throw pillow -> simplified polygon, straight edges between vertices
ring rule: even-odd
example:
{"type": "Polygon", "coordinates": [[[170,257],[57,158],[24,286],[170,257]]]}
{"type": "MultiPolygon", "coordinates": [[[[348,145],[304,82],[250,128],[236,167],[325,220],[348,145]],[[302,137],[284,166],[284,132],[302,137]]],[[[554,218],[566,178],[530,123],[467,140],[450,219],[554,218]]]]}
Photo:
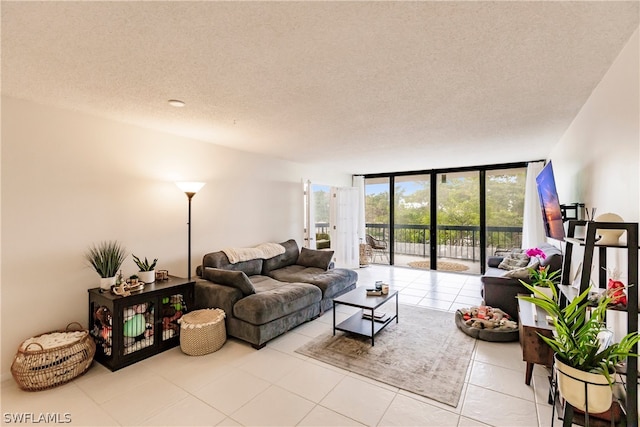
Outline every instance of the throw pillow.
{"type": "Polygon", "coordinates": [[[285,253],[268,259],[265,259],[263,263],[262,272],[263,275],[267,275],[273,270],[279,269],[287,266],[295,264],[298,257],[299,252],[297,242],[293,239],[288,240],[288,241],[280,243],[285,249],[285,253]]]}
{"type": "Polygon", "coordinates": [[[314,267],[326,270],[328,269],[330,263],[334,253],[334,251],[314,250],[303,247],[297,260],[296,264],[307,267],[314,267]]]}
{"type": "Polygon", "coordinates": [[[498,268],[506,270],[513,270],[525,267],[529,264],[530,258],[529,256],[523,253],[511,253],[506,255],[502,261],[498,266],[498,268]]]}
{"type": "Polygon", "coordinates": [[[504,258],[505,257],[497,256],[490,256],[487,260],[487,266],[490,267],[494,268],[498,268],[500,263],[501,263],[504,258]]]}
{"type": "Polygon", "coordinates": [[[239,289],[243,293],[244,297],[255,293],[255,289],[252,283],[243,271],[233,271],[209,267],[205,267],[204,272],[202,277],[215,283],[239,289]]]}
{"type": "Polygon", "coordinates": [[[527,280],[530,274],[529,269],[534,268],[532,269],[537,269],[539,265],[539,261],[538,258],[532,258],[530,263],[523,267],[513,269],[505,273],[502,277],[507,277],[511,278],[527,280]]]}

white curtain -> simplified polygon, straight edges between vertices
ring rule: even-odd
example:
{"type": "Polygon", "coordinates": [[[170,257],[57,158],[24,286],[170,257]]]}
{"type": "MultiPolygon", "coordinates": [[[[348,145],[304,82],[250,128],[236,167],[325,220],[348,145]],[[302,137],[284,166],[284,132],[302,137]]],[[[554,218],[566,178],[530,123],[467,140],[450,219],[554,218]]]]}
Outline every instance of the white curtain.
{"type": "Polygon", "coordinates": [[[359,268],[358,223],[358,189],[353,187],[345,187],[343,188],[331,187],[331,218],[330,223],[332,248],[335,252],[334,257],[337,266],[347,268],[359,268]]]}
{"type": "Polygon", "coordinates": [[[541,243],[546,241],[546,238],[536,183],[536,177],[544,167],[544,162],[528,162],[526,177],[525,194],[523,220],[522,247],[524,249],[537,247],[541,243]]]}
{"type": "Polygon", "coordinates": [[[364,176],[360,175],[352,177],[352,186],[358,189],[358,222],[357,226],[358,242],[362,244],[366,243],[366,231],[365,208],[365,181],[364,176]]]}

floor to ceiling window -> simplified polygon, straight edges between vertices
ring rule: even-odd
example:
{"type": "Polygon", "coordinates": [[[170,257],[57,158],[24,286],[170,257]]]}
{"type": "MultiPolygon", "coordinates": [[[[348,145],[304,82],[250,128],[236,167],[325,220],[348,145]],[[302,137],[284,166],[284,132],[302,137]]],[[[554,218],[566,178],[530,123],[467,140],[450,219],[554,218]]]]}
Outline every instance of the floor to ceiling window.
{"type": "Polygon", "coordinates": [[[391,216],[390,212],[391,194],[390,185],[391,179],[387,177],[385,178],[375,178],[365,179],[365,217],[367,244],[371,247],[370,261],[374,263],[387,264],[391,264],[390,253],[390,231],[391,216]]]}
{"type": "Polygon", "coordinates": [[[438,270],[453,271],[472,273],[480,273],[480,208],[479,171],[467,171],[463,172],[456,172],[440,173],[436,175],[437,214],[436,219],[437,243],[436,257],[438,270]]]}
{"type": "Polygon", "coordinates": [[[394,264],[426,269],[430,268],[430,187],[430,175],[421,175],[399,176],[394,178],[394,264]]]}
{"type": "Polygon", "coordinates": [[[520,248],[522,243],[522,224],[524,209],[524,200],[526,177],[526,168],[511,168],[513,169],[490,170],[486,172],[486,231],[485,248],[488,256],[515,248],[520,248]]]}
{"type": "Polygon", "coordinates": [[[366,231],[370,242],[380,247],[373,249],[371,262],[404,266],[415,268],[478,274],[483,272],[486,258],[498,252],[520,247],[521,243],[526,163],[425,171],[411,173],[405,172],[365,176],[365,203],[366,231]]]}

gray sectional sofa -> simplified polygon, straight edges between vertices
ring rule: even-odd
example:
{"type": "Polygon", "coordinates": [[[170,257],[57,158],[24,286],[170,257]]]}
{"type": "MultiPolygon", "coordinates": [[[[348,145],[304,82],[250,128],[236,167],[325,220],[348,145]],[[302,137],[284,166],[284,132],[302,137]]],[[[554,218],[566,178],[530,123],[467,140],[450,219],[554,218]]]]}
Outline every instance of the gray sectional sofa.
{"type": "Polygon", "coordinates": [[[203,264],[197,268],[198,277],[195,287],[195,308],[222,308],[226,314],[226,326],[227,334],[251,343],[255,348],[261,348],[270,340],[299,325],[320,315],[332,305],[332,299],[356,287],[357,273],[348,269],[334,268],[331,259],[334,252],[312,250],[304,248],[300,250],[295,240],[289,240],[280,244],[286,249],[283,254],[267,259],[252,259],[231,264],[226,254],[221,251],[206,254],[203,258],[203,264]]]}

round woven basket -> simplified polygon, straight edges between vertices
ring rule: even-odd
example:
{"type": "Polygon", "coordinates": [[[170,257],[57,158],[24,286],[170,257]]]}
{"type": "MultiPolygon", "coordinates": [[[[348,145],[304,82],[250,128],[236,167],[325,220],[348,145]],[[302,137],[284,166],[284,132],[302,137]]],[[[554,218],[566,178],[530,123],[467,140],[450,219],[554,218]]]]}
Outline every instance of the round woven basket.
{"type": "Polygon", "coordinates": [[[68,324],[64,331],[53,331],[39,335],[23,342],[18,349],[11,366],[11,372],[19,387],[24,390],[37,391],[48,389],[68,382],[82,374],[91,366],[95,352],[95,342],[90,336],[88,331],[83,329],[78,322],[68,324]],[[63,344],[45,349],[39,341],[43,342],[54,337],[58,338],[63,344]],[[77,325],[81,329],[69,329],[73,325],[77,325]]]}
{"type": "Polygon", "coordinates": [[[192,311],[184,315],[180,320],[180,342],[181,350],[186,354],[193,356],[198,356],[208,354],[216,351],[222,347],[226,341],[225,312],[217,308],[215,309],[205,309],[192,311]]]}

